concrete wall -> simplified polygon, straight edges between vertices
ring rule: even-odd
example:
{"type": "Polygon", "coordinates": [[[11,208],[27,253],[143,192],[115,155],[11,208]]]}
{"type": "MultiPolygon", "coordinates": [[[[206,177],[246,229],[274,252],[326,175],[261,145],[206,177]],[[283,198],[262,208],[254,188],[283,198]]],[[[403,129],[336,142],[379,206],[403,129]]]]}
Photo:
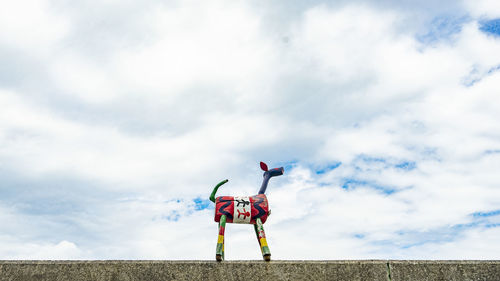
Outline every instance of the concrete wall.
{"type": "Polygon", "coordinates": [[[500,261],[392,261],[378,260],[374,261],[364,260],[362,261],[273,261],[269,262],[257,261],[226,261],[219,263],[212,261],[0,261],[0,280],[18,281],[47,280],[55,281],[72,280],[144,280],[150,281],[165,280],[297,280],[312,280],[387,281],[424,281],[428,280],[451,281],[500,281],[500,261]]]}

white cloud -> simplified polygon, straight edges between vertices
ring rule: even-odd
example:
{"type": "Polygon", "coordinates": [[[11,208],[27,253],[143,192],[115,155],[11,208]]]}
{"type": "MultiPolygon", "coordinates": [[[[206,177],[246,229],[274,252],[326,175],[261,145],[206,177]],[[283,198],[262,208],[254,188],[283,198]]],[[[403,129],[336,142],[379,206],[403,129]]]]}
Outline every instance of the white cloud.
{"type": "Polygon", "coordinates": [[[482,0],[476,1],[466,0],[468,1],[464,1],[464,3],[467,9],[473,16],[478,17],[483,17],[492,18],[499,17],[500,15],[500,5],[498,1],[490,0],[482,0]]]}
{"type": "Polygon", "coordinates": [[[67,241],[62,241],[56,244],[52,244],[46,243],[40,244],[22,241],[23,242],[18,241],[14,242],[10,242],[6,245],[1,245],[3,256],[4,259],[37,259],[44,260],[65,259],[63,260],[81,259],[82,256],[81,251],[75,244],[67,241]]]}
{"type": "Polygon", "coordinates": [[[58,41],[62,40],[67,33],[71,30],[69,20],[53,9],[48,1],[17,1],[3,3],[0,13],[0,43],[4,48],[6,47],[23,51],[29,50],[30,56],[37,55],[45,56],[54,50],[51,50],[58,41]]]}
{"type": "MultiPolygon", "coordinates": [[[[481,32],[474,17],[450,38],[426,46],[401,26],[412,16],[406,12],[356,3],[340,7],[314,6],[283,22],[275,24],[263,10],[240,2],[219,1],[208,3],[181,2],[174,5],[144,4],[124,31],[120,25],[135,5],[111,2],[78,11],[70,7],[43,5],[37,14],[43,33],[16,35],[34,24],[11,16],[0,31],[11,41],[1,41],[5,47],[22,46],[21,52],[30,53],[39,41],[44,55],[31,62],[47,74],[45,81],[27,78],[28,84],[0,85],[0,164],[3,179],[1,208],[9,211],[1,219],[7,230],[0,240],[6,258],[107,258],[212,259],[217,233],[211,209],[195,210],[194,197],[207,198],[214,184],[227,177],[232,181],[219,192],[233,195],[256,192],[260,183],[259,159],[269,161],[271,166],[293,162],[292,168],[270,183],[268,194],[273,212],[265,226],[273,256],[282,259],[390,258],[456,258],[486,256],[494,258],[500,247],[494,237],[498,228],[485,226],[497,217],[476,218],[472,213],[496,210],[500,202],[498,169],[500,145],[497,90],[500,85],[500,72],[489,71],[500,64],[499,39],[481,32]],[[97,31],[104,37],[131,32],[121,43],[81,43],[94,40],[97,31]],[[55,208],[56,215],[44,210],[61,195],[79,209],[55,208]],[[36,233],[15,240],[15,233],[24,232],[35,218],[42,225],[36,233]],[[340,163],[338,167],[316,172],[317,168],[340,163]],[[115,10],[109,22],[97,19],[115,10]],[[24,191],[28,198],[11,194],[24,191]],[[481,238],[491,245],[486,251],[481,238]],[[70,231],[59,233],[68,224],[70,231]],[[53,193],[61,185],[61,193],[53,193]]],[[[229,259],[259,258],[259,250],[251,226],[228,225],[226,253],[229,259]]]]}
{"type": "MultiPolygon", "coordinates": [[[[452,241],[441,243],[430,243],[421,247],[415,247],[409,250],[412,256],[418,257],[420,259],[435,259],[452,260],[461,259],[484,260],[493,260],[498,258],[498,248],[495,246],[499,244],[498,238],[500,229],[496,228],[470,230],[466,232],[457,239],[452,241]]],[[[401,258],[406,258],[402,252],[399,256],[401,258]]]]}

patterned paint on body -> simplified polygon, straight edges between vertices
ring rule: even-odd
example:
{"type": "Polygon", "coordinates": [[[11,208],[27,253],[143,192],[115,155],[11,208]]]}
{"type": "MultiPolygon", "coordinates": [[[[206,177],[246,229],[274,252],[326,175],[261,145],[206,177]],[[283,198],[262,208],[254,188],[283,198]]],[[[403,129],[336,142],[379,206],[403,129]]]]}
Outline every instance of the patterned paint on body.
{"type": "Polygon", "coordinates": [[[250,223],[251,217],[251,209],[250,200],[248,196],[241,197],[239,196],[235,196],[234,199],[234,204],[233,223],[239,223],[246,224],[250,223]]]}
{"type": "Polygon", "coordinates": [[[255,224],[257,218],[260,218],[261,222],[265,223],[269,214],[269,208],[267,198],[264,194],[258,194],[250,197],[246,196],[225,196],[217,197],[215,203],[216,204],[214,221],[219,222],[222,215],[226,215],[226,223],[232,223],[255,224]]]}

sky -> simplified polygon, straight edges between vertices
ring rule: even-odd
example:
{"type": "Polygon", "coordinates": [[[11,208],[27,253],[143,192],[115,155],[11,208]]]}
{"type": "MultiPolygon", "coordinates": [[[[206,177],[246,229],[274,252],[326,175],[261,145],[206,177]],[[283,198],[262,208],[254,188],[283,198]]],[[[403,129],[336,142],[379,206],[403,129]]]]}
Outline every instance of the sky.
{"type": "MultiPolygon", "coordinates": [[[[2,1],[0,12],[0,259],[149,259],[214,260],[218,229],[214,219],[214,204],[207,199],[216,183],[229,179],[216,195],[256,195],[263,178],[258,162],[265,161],[269,167],[284,167],[284,176],[272,178],[266,192],[272,212],[264,227],[273,260],[324,259],[500,259],[500,2],[496,0],[430,1],[363,0],[347,1],[189,1],[85,1],[2,1]]],[[[229,223],[226,227],[225,255],[228,260],[262,259],[252,226],[229,223]]]]}

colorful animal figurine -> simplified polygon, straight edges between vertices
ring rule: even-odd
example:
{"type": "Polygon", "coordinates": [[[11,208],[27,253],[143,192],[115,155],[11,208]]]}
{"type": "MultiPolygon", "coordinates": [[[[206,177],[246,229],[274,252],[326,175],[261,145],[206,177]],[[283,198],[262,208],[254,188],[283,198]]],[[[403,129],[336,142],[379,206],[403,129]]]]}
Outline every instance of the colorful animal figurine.
{"type": "Polygon", "coordinates": [[[267,243],[263,225],[270,214],[268,202],[265,193],[270,177],[283,175],[284,171],[283,167],[268,170],[266,163],[260,162],[260,167],[264,172],[262,185],[257,195],[251,196],[222,196],[215,198],[215,194],[220,186],[228,182],[227,178],[215,186],[209,199],[216,204],[215,209],[215,216],[214,220],[219,223],[219,232],[216,250],[216,260],[221,262],[224,258],[224,235],[226,223],[234,223],[253,224],[254,228],[261,250],[263,257],[265,261],[270,261],[271,254],[267,243]]]}

